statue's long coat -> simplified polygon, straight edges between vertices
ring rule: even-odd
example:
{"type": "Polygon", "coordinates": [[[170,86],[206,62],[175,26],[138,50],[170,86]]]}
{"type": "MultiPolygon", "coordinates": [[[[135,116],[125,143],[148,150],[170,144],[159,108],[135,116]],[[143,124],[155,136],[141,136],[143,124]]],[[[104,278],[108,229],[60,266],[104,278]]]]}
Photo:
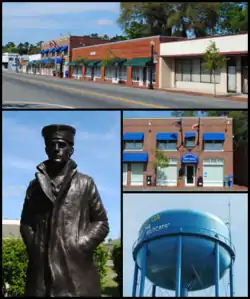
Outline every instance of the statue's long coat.
{"type": "Polygon", "coordinates": [[[29,259],[25,296],[48,296],[52,297],[63,296],[67,296],[71,297],[76,296],[101,296],[100,291],[100,280],[97,269],[93,260],[93,251],[105,238],[109,231],[108,219],[100,197],[95,184],[92,178],[77,172],[75,162],[71,159],[65,169],[65,178],[62,187],[57,197],[52,193],[51,182],[46,170],[47,163],[46,161],[37,166],[36,180],[31,181],[27,191],[22,213],[20,231],[27,248],[29,259]]]}

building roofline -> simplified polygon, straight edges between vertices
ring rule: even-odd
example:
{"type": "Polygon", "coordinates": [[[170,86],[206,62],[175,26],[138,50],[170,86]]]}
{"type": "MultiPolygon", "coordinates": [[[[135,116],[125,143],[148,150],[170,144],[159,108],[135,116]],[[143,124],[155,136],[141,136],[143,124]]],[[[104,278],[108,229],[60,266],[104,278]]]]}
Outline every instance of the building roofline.
{"type": "Polygon", "coordinates": [[[162,35],[158,35],[154,36],[140,38],[127,40],[126,40],[114,42],[107,43],[95,45],[87,46],[72,48],[72,50],[75,49],[87,48],[101,46],[106,45],[117,44],[121,43],[134,41],[141,40],[149,39],[154,38],[168,37],[171,38],[181,38],[179,37],[166,36],[162,35]]]}
{"type": "Polygon", "coordinates": [[[16,220],[2,219],[2,224],[15,225],[20,225],[20,220],[16,220]]]}

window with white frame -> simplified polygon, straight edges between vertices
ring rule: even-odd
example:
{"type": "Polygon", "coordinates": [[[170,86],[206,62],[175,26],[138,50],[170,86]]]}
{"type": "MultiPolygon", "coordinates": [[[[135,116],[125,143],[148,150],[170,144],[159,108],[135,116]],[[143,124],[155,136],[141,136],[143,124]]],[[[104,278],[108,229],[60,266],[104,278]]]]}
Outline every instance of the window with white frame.
{"type": "Polygon", "coordinates": [[[143,146],[143,142],[141,141],[125,141],[124,148],[124,150],[142,150],[143,146]]]}
{"type": "Polygon", "coordinates": [[[122,66],[120,67],[119,68],[119,80],[126,81],[127,79],[127,68],[126,66],[122,66]]]}
{"type": "MultiPolygon", "coordinates": [[[[152,73],[152,82],[155,83],[156,73],[156,68],[155,63],[152,68],[153,68],[152,73]]],[[[150,82],[150,76],[151,68],[149,65],[147,68],[147,81],[150,82]]]]}
{"type": "Polygon", "coordinates": [[[92,67],[90,67],[86,66],[85,69],[85,76],[90,77],[91,77],[92,73],[92,67]]]}
{"type": "Polygon", "coordinates": [[[164,140],[162,141],[158,141],[157,143],[157,147],[159,150],[166,151],[176,151],[177,141],[178,140],[164,140]]]}
{"type": "Polygon", "coordinates": [[[94,77],[102,78],[101,77],[101,67],[94,67],[94,77]]]}
{"type": "Polygon", "coordinates": [[[124,163],[123,164],[123,185],[127,185],[128,170],[128,164],[124,163]]]}
{"type": "Polygon", "coordinates": [[[141,67],[132,67],[132,81],[137,82],[140,80],[140,73],[142,69],[141,67]]]}
{"type": "Polygon", "coordinates": [[[187,137],[189,138],[185,138],[185,145],[187,148],[191,148],[195,146],[195,137],[187,137]]]}
{"type": "Polygon", "coordinates": [[[207,151],[223,151],[223,141],[215,140],[204,140],[204,150],[207,151]]]}
{"type": "Polygon", "coordinates": [[[72,75],[73,77],[77,76],[77,70],[78,72],[77,66],[72,66],[72,75]]]}
{"type": "Polygon", "coordinates": [[[113,77],[115,77],[115,67],[113,66],[107,66],[107,68],[106,66],[104,70],[105,76],[105,78],[108,79],[112,80],[113,77]]]}
{"type": "Polygon", "coordinates": [[[140,163],[131,163],[131,185],[138,186],[139,186],[143,185],[144,175],[144,164],[140,163]]]}

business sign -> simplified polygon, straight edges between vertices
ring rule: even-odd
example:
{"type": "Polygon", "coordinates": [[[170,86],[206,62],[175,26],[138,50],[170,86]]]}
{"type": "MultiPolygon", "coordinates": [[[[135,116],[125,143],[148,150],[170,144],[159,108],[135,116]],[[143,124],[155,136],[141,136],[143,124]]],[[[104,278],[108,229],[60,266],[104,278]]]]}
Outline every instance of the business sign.
{"type": "Polygon", "coordinates": [[[95,56],[96,54],[96,52],[90,52],[91,57],[92,56],[95,56]]]}
{"type": "Polygon", "coordinates": [[[169,227],[170,223],[165,223],[167,224],[158,225],[151,228],[152,227],[148,228],[150,227],[144,228],[147,229],[146,232],[146,236],[152,235],[151,234],[159,231],[163,229],[165,229],[169,227]]]}

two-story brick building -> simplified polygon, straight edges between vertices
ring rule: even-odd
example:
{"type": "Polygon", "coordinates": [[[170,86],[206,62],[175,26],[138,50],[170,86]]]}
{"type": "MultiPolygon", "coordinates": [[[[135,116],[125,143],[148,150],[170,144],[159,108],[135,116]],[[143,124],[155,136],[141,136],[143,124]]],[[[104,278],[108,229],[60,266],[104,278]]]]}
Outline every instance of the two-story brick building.
{"type": "Polygon", "coordinates": [[[146,187],[150,188],[150,178],[151,180],[151,186],[178,187],[196,187],[200,176],[204,187],[223,187],[225,176],[233,175],[233,145],[232,118],[224,117],[189,117],[177,118],[171,117],[169,118],[128,118],[123,120],[123,186],[125,191],[127,187],[146,187]],[[156,167],[155,163],[157,149],[168,158],[168,166],[164,168],[156,167]]]}

